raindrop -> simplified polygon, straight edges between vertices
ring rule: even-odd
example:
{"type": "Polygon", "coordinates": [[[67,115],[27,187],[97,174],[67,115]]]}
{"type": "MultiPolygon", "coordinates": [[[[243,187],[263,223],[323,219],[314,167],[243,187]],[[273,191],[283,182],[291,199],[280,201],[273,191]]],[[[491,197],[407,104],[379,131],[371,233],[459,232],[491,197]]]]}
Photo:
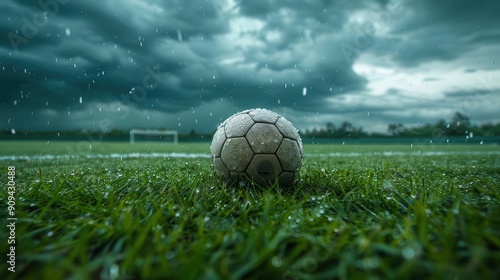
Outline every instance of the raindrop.
{"type": "Polygon", "coordinates": [[[66,36],[70,36],[71,34],[71,30],[68,28],[66,28],[65,31],[66,36]]]}
{"type": "Polygon", "coordinates": [[[11,134],[16,134],[16,133],[15,129],[11,129],[11,134]]]}
{"type": "Polygon", "coordinates": [[[181,30],[179,29],[178,28],[177,33],[178,41],[181,42],[183,41],[183,37],[181,36],[183,36],[181,30]]]}
{"type": "Polygon", "coordinates": [[[303,87],[302,94],[304,96],[308,95],[307,94],[307,88],[305,87],[303,87]]]}
{"type": "Polygon", "coordinates": [[[79,98],[79,103],[82,104],[83,100],[81,96],[79,98]]]}

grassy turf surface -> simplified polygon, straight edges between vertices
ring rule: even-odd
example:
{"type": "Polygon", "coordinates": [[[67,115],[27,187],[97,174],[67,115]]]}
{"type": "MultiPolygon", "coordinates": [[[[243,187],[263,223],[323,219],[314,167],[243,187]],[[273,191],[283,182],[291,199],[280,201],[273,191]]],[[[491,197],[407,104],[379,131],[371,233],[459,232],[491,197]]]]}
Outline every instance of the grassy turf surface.
{"type": "MultiPolygon", "coordinates": [[[[158,144],[136,145],[109,143],[96,143],[89,149],[88,143],[54,142],[0,142],[1,181],[7,182],[7,166],[16,166],[16,274],[7,271],[6,260],[8,231],[0,231],[2,263],[0,267],[0,278],[149,279],[154,278],[185,279],[228,279],[251,278],[284,279],[377,278],[494,279],[500,275],[500,149],[496,146],[414,146],[308,145],[304,147],[305,157],[299,183],[295,188],[231,188],[223,186],[213,174],[209,157],[177,158],[172,153],[209,153],[208,143],[174,145],[158,144]],[[85,157],[112,153],[166,153],[165,157],[85,157]],[[72,156],[53,159],[6,158],[7,155],[33,156],[46,154],[72,156]]],[[[0,217],[7,225],[7,193],[2,189],[0,217]]]]}

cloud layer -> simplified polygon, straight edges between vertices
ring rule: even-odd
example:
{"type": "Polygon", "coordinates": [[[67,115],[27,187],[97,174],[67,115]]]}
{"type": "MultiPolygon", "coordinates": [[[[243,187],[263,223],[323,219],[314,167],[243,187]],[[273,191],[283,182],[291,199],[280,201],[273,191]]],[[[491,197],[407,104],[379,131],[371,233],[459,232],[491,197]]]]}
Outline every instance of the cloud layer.
{"type": "Polygon", "coordinates": [[[113,128],[156,127],[207,132],[215,130],[217,124],[237,111],[253,107],[266,107],[284,115],[302,129],[348,120],[371,131],[385,131],[388,122],[422,123],[448,117],[453,111],[460,110],[477,122],[500,121],[496,106],[500,101],[499,62],[500,22],[494,11],[500,10],[500,4],[493,1],[355,1],[285,1],[171,0],[81,1],[59,0],[23,1],[5,0],[0,5],[0,80],[2,87],[0,98],[0,121],[5,129],[57,130],[82,128],[108,130],[113,128]]]}

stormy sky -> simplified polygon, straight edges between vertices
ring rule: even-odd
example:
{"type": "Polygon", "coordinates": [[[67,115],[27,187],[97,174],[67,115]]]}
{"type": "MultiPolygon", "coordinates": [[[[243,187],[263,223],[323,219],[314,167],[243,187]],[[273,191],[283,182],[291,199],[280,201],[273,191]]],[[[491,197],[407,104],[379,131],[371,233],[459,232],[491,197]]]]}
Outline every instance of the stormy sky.
{"type": "Polygon", "coordinates": [[[0,124],[6,130],[57,130],[92,129],[106,132],[112,129],[149,128],[166,128],[187,132],[193,129],[199,132],[212,132],[220,122],[238,111],[256,107],[267,108],[282,114],[301,130],[324,126],[327,121],[339,125],[344,119],[371,132],[386,132],[388,123],[400,122],[406,125],[433,123],[439,119],[450,120],[453,112],[460,111],[470,116],[473,123],[500,122],[500,116],[500,2],[491,0],[426,1],[320,0],[91,0],[87,1],[65,0],[1,0],[0,5],[0,124]]]}

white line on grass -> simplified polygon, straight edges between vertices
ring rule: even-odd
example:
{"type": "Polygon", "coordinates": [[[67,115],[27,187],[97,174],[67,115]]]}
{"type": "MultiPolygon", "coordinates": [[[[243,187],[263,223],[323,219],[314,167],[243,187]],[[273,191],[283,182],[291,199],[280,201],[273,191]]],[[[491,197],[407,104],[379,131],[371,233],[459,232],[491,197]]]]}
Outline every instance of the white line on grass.
{"type": "Polygon", "coordinates": [[[141,158],[211,158],[210,154],[194,153],[135,153],[121,154],[113,153],[111,154],[86,154],[46,155],[20,156],[0,156],[0,160],[46,160],[69,159],[83,158],[90,159],[98,158],[101,159],[118,159],[141,158]]]}

